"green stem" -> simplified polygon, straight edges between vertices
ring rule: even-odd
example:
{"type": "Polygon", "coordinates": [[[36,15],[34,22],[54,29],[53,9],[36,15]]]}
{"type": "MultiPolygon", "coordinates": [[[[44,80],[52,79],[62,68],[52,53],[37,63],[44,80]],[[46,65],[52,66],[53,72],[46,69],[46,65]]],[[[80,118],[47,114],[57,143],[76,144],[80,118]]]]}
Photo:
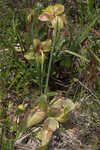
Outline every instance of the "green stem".
{"type": "Polygon", "coordinates": [[[40,83],[41,81],[40,86],[40,91],[42,96],[43,84],[43,79],[44,67],[44,56],[43,52],[41,53],[42,57],[41,70],[41,78],[40,78],[41,80],[40,83]]]}
{"type": "Polygon", "coordinates": [[[57,27],[54,31],[53,42],[51,49],[50,57],[48,69],[47,75],[46,84],[44,92],[46,94],[48,89],[48,85],[50,74],[51,66],[52,62],[52,58],[54,50],[55,50],[56,39],[57,35],[56,37],[57,33],[57,27]]]}

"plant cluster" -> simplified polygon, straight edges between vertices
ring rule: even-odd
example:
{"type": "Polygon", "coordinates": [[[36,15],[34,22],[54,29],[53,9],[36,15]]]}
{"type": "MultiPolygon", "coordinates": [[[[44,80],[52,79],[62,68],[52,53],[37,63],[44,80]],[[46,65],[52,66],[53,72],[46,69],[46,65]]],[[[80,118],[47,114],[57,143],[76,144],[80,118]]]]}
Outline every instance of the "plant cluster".
{"type": "MultiPolygon", "coordinates": [[[[73,94],[73,84],[79,86],[80,83],[85,89],[87,91],[93,94],[91,91],[96,81],[95,76],[96,74],[97,79],[99,82],[100,61],[100,59],[98,55],[100,47],[99,43],[99,39],[100,33],[94,29],[96,23],[99,24],[99,9],[94,7],[94,1],[89,0],[85,1],[80,0],[77,2],[78,12],[78,16],[77,16],[79,23],[75,20],[65,15],[68,13],[63,4],[67,4],[64,1],[53,4],[49,0],[45,2],[38,1],[37,3],[30,1],[30,4],[26,1],[23,1],[19,7],[19,1],[15,4],[12,3],[12,1],[6,2],[0,2],[1,17],[0,28],[0,74],[1,79],[0,82],[0,109],[1,107],[0,116],[0,138],[2,146],[5,150],[9,147],[13,150],[13,146],[18,137],[25,131],[29,128],[38,124],[42,126],[38,133],[34,136],[41,141],[41,146],[37,150],[46,150],[51,139],[53,134],[59,127],[59,123],[66,122],[69,118],[69,113],[75,108],[75,104],[69,99],[63,96],[59,97],[50,97],[58,94],[53,87],[49,86],[50,82],[53,86],[55,80],[56,82],[64,88],[72,92],[71,99],[73,94]],[[21,115],[24,115],[24,118],[20,122],[21,115]],[[33,99],[29,97],[31,92],[33,95],[33,99]],[[28,102],[24,100],[28,94],[28,102]],[[31,3],[35,3],[33,7],[30,6],[31,3]],[[79,80],[84,80],[85,85],[79,80]],[[93,32],[96,36],[90,36],[93,32]],[[78,66],[77,63],[78,58],[79,59],[78,66]],[[4,126],[4,124],[8,124],[8,126],[4,126]],[[50,80],[54,78],[54,81],[50,80]],[[8,147],[4,146],[8,144],[8,147]],[[8,140],[7,136],[10,137],[8,140]],[[75,61],[73,64],[73,59],[75,61]],[[50,5],[47,4],[50,2],[50,5]],[[46,8],[43,6],[47,6],[46,8]]],[[[78,89],[80,93],[77,99],[81,97],[83,93],[83,88],[78,89]]],[[[100,83],[98,82],[97,87],[97,91],[100,89],[99,86],[100,83]]],[[[88,109],[91,109],[90,104],[88,109]]],[[[99,96],[99,92],[97,93],[99,96]]],[[[72,7],[71,12],[72,14],[72,7]]]]}

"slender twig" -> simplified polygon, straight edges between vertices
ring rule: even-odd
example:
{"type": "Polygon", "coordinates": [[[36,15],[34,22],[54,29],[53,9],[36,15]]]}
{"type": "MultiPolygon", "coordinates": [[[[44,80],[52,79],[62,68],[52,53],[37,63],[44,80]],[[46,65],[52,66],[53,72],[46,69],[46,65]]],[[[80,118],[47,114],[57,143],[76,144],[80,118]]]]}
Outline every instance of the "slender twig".
{"type": "Polygon", "coordinates": [[[100,106],[100,101],[96,95],[85,85],[80,81],[78,79],[78,83],[88,91],[90,92],[92,96],[94,96],[100,106]]]}

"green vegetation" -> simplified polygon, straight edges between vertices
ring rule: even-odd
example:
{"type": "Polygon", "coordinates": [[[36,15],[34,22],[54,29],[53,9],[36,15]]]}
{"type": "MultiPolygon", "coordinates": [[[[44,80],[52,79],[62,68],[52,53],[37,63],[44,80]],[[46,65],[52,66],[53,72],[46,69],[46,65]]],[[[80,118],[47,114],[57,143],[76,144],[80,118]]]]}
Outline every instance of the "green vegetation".
{"type": "MultiPolygon", "coordinates": [[[[0,109],[0,145],[3,150],[13,150],[16,145],[20,144],[19,139],[25,134],[29,134],[30,138],[33,137],[39,140],[40,144],[33,150],[48,150],[54,133],[58,130],[62,132],[66,130],[63,125],[69,120],[71,119],[70,113],[78,113],[79,120],[81,114],[85,112],[87,116],[91,118],[88,124],[93,127],[100,126],[100,92],[99,94],[100,86],[100,60],[99,56],[100,50],[100,33],[99,29],[100,25],[100,13],[99,2],[96,3],[95,0],[73,0],[66,2],[66,0],[51,1],[47,0],[46,2],[29,0],[16,1],[8,0],[1,0],[0,3],[0,109]],[[33,126],[35,129],[31,130],[33,126]],[[30,133],[27,133],[28,129],[30,133]]],[[[93,140],[92,149],[96,149],[100,142],[97,136],[94,142],[93,140]]]]}

